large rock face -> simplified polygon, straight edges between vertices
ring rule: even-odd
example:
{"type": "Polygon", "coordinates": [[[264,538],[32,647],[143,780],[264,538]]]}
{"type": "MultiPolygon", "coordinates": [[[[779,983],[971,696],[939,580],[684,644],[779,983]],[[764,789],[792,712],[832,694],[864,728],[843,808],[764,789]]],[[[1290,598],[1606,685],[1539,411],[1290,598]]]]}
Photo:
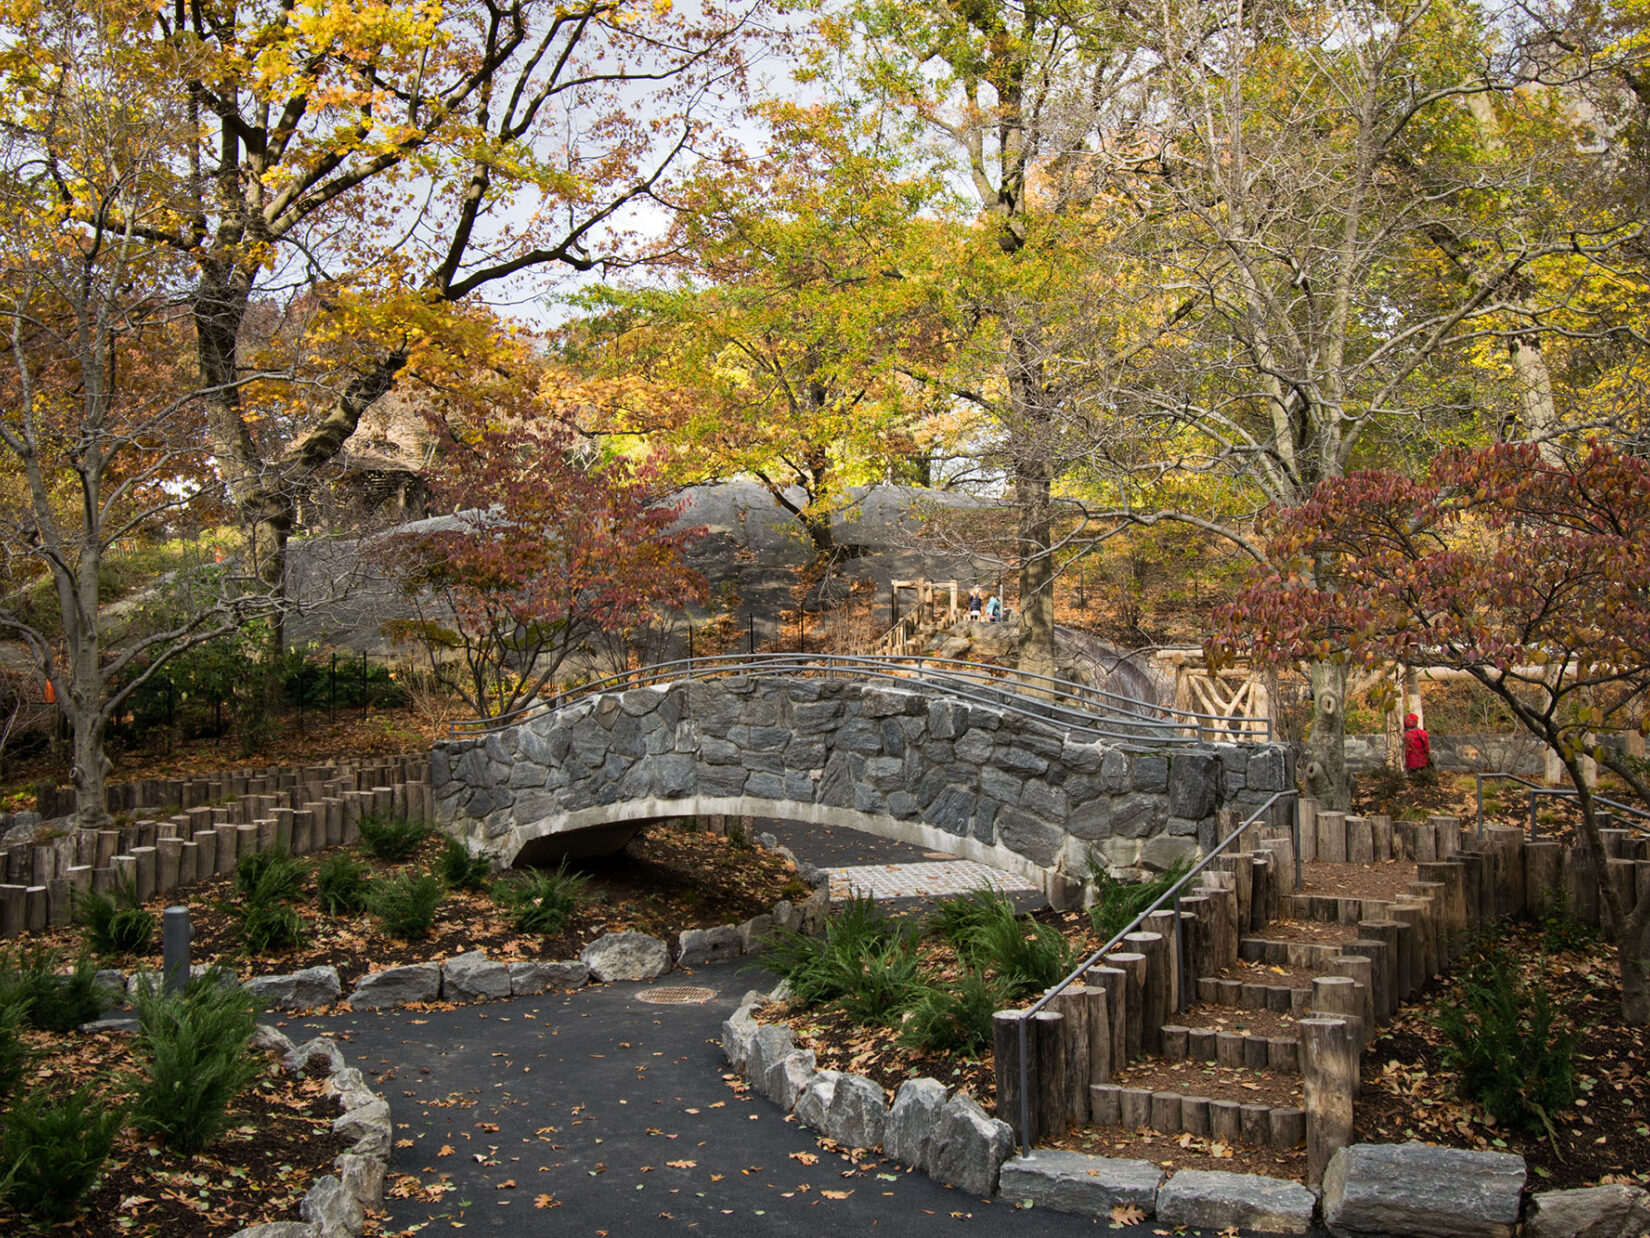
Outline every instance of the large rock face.
{"type": "Polygon", "coordinates": [[[252,977],[243,983],[244,990],[259,998],[271,1008],[292,1009],[305,1009],[327,1005],[337,1000],[341,992],[341,982],[336,969],[330,966],[303,969],[290,974],[252,977]]]}
{"type": "Polygon", "coordinates": [[[947,1088],[933,1078],[921,1078],[904,1082],[897,1091],[886,1122],[883,1142],[885,1155],[904,1164],[926,1170],[930,1168],[932,1143],[947,1099],[947,1088]]]}
{"type": "Polygon", "coordinates": [[[1323,1184],[1324,1219],[1333,1234],[1346,1238],[1400,1234],[1407,1238],[1510,1238],[1519,1219],[1527,1168],[1522,1156],[1434,1147],[1412,1142],[1399,1145],[1359,1144],[1337,1150],[1326,1169],[1323,1184]]]}
{"type": "MultiPolygon", "coordinates": [[[[908,689],[838,680],[733,678],[644,687],[587,698],[492,733],[435,745],[430,781],[437,820],[504,863],[537,861],[584,833],[620,835],[630,821],[713,812],[854,825],[1036,877],[1048,872],[1086,874],[1091,849],[1114,868],[1160,867],[1216,843],[1216,819],[1222,808],[1249,809],[1292,784],[1291,756],[1281,745],[1180,744],[1160,734],[1093,742],[1056,738],[1015,710],[945,697],[928,685],[908,689]],[[1160,836],[1177,841],[1148,848],[1160,836]]],[[[682,947],[707,960],[732,945],[696,938],[682,947]]]]}

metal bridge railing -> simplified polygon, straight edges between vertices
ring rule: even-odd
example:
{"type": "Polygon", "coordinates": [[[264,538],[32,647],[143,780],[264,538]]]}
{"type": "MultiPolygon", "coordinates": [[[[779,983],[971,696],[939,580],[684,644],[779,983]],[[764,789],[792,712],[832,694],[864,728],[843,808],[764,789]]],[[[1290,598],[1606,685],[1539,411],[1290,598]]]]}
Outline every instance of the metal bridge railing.
{"type": "Polygon", "coordinates": [[[1256,721],[1263,723],[1265,739],[1271,738],[1270,719],[1241,720],[1148,704],[1119,694],[1044,675],[952,659],[773,653],[680,659],[609,676],[526,704],[498,717],[452,722],[448,733],[453,739],[483,735],[601,693],[686,680],[756,675],[846,678],[909,684],[912,680],[934,686],[952,698],[1002,709],[1060,734],[1069,733],[1123,741],[1188,744],[1206,740],[1243,740],[1256,721]]]}

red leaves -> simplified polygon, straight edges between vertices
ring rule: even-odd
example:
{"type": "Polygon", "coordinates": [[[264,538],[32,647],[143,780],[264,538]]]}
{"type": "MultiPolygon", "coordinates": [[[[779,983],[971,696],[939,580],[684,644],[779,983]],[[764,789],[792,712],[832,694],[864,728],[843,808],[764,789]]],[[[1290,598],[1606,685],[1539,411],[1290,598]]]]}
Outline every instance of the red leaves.
{"type": "Polygon", "coordinates": [[[1322,483],[1307,504],[1277,514],[1270,550],[1275,565],[1218,614],[1214,646],[1275,663],[1343,654],[1360,661],[1397,660],[1498,668],[1576,657],[1591,667],[1608,666],[1617,681],[1650,671],[1650,466],[1600,445],[1564,466],[1546,464],[1531,445],[1501,445],[1478,451],[1454,450],[1439,456],[1425,481],[1373,470],[1322,483]]]}
{"type": "Polygon", "coordinates": [[[597,631],[628,628],[645,620],[653,609],[677,609],[704,597],[704,581],[680,557],[698,531],[673,529],[679,511],[657,501],[652,472],[623,458],[586,467],[575,460],[572,440],[560,431],[526,427],[488,433],[477,443],[459,443],[444,458],[437,492],[455,512],[448,527],[400,539],[392,552],[407,592],[438,603],[441,618],[405,625],[407,633],[431,647],[461,649],[471,678],[462,688],[470,704],[483,714],[506,710],[539,690],[573,648],[597,631]]]}

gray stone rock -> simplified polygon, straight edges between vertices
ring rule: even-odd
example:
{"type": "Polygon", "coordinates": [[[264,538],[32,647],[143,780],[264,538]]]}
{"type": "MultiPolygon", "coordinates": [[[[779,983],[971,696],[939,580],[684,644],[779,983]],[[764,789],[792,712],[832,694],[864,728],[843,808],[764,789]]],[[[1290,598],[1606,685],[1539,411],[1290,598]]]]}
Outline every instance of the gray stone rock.
{"type": "Polygon", "coordinates": [[[348,1111],[333,1121],[333,1131],[353,1141],[351,1151],[359,1155],[388,1157],[392,1133],[391,1120],[387,1101],[375,1100],[370,1103],[348,1111]]]}
{"type": "Polygon", "coordinates": [[[511,994],[516,996],[540,994],[552,990],[581,988],[589,981],[589,967],[581,961],[566,960],[545,962],[527,961],[512,962],[508,966],[511,994]]]}
{"type": "Polygon", "coordinates": [[[345,1059],[334,1041],[329,1038],[317,1037],[296,1047],[287,1060],[288,1069],[298,1073],[305,1070],[313,1060],[323,1061],[329,1073],[336,1073],[346,1068],[345,1059]]]}
{"type": "Polygon", "coordinates": [[[605,934],[583,949],[580,958],[588,966],[593,977],[603,983],[618,980],[649,980],[668,972],[671,966],[668,946],[662,940],[634,931],[605,934]]]}
{"type": "Polygon", "coordinates": [[[1650,1231],[1650,1192],[1623,1183],[1596,1187],[1539,1193],[1531,1197],[1526,1211],[1523,1232],[1524,1238],[1640,1238],[1650,1231]]]}
{"type": "Polygon", "coordinates": [[[768,1067],[755,1085],[758,1091],[788,1113],[792,1110],[815,1072],[815,1056],[812,1050],[793,1049],[778,1061],[768,1067]]]}
{"type": "Polygon", "coordinates": [[[722,1025],[722,1045],[724,1054],[735,1070],[744,1070],[758,1031],[758,1026],[746,1006],[741,1006],[722,1025]]]}
{"type": "Polygon", "coordinates": [[[947,1097],[947,1088],[932,1077],[905,1081],[897,1091],[885,1125],[883,1145],[885,1155],[901,1163],[926,1170],[930,1162],[932,1143],[947,1097]]]}
{"type": "Polygon", "coordinates": [[[1157,835],[1146,840],[1140,848],[1140,864],[1158,871],[1167,871],[1177,862],[1194,860],[1198,853],[1198,844],[1195,836],[1191,837],[1168,835],[1157,835]]]}
{"type": "Polygon", "coordinates": [[[1277,1234],[1308,1234],[1316,1201],[1312,1193],[1298,1183],[1263,1176],[1214,1171],[1181,1170],[1173,1175],[1157,1192],[1157,1218],[1160,1223],[1219,1231],[1234,1226],[1246,1231],[1277,1234]]]}
{"type": "Polygon", "coordinates": [[[719,926],[708,929],[684,930],[679,935],[678,963],[682,966],[696,966],[736,958],[744,953],[744,940],[737,926],[719,926]]]}
{"type": "Polygon", "coordinates": [[[1156,1212],[1158,1191],[1165,1175],[1157,1166],[1145,1160],[1099,1157],[1061,1150],[1038,1150],[1027,1156],[1016,1156],[1002,1164],[998,1192],[1010,1203],[1028,1201],[1039,1207],[1087,1216],[1108,1217],[1116,1204],[1138,1206],[1148,1218],[1156,1212]]]}
{"type": "Polygon", "coordinates": [[[230,1238],[319,1238],[320,1230],[315,1223],[285,1221],[257,1225],[236,1231],[230,1238]]]}
{"type": "Polygon", "coordinates": [[[1166,757],[1157,755],[1142,755],[1134,761],[1129,787],[1135,792],[1158,793],[1166,791],[1168,786],[1168,761],[1166,757]]]}
{"type": "Polygon", "coordinates": [[[278,1029],[266,1024],[260,1024],[255,1027],[251,1043],[254,1048],[268,1052],[273,1051],[285,1062],[292,1056],[296,1048],[288,1037],[278,1029]]]}
{"type": "Polygon", "coordinates": [[[1202,753],[1183,753],[1175,756],[1171,762],[1169,788],[1171,815],[1196,820],[1213,813],[1221,800],[1223,766],[1218,756],[1202,753]]]}
{"type": "Polygon", "coordinates": [[[764,939],[775,930],[776,924],[774,916],[764,913],[753,918],[738,927],[742,951],[747,954],[759,953],[764,947],[764,939]]]}
{"type": "Polygon", "coordinates": [[[842,1077],[840,1072],[829,1070],[816,1070],[798,1098],[794,1111],[798,1123],[821,1134],[827,1134],[827,1120],[837,1081],[842,1077]]]}
{"type": "Polygon", "coordinates": [[[790,1028],[781,1025],[760,1025],[751,1040],[746,1053],[745,1077],[751,1085],[761,1091],[761,1082],[766,1075],[796,1048],[790,1028]]]}
{"type": "Polygon", "coordinates": [[[319,1238],[354,1238],[359,1234],[364,1223],[364,1212],[360,1201],[334,1175],[326,1175],[319,1179],[305,1196],[300,1205],[300,1216],[317,1226],[319,1238]]]}
{"type": "Polygon", "coordinates": [[[1003,845],[1025,856],[1036,864],[1046,866],[1052,864],[1064,841],[1064,833],[1059,827],[1023,811],[1010,808],[999,812],[996,819],[997,834],[1003,845]]]}
{"type": "Polygon", "coordinates": [[[440,995],[441,969],[438,963],[431,962],[392,968],[367,974],[358,981],[350,996],[351,1006],[357,1009],[377,1009],[417,1002],[436,1001],[440,995]]]}
{"type": "Polygon", "coordinates": [[[512,993],[512,983],[508,964],[490,960],[481,951],[472,951],[447,959],[442,966],[442,994],[447,1001],[468,1002],[510,997],[512,993]]]}
{"type": "Polygon", "coordinates": [[[1348,1238],[1392,1234],[1413,1238],[1509,1238],[1519,1219],[1526,1169],[1522,1156],[1436,1147],[1411,1142],[1399,1145],[1357,1144],[1337,1150],[1326,1169],[1323,1186],[1324,1219],[1331,1232],[1348,1238]]]}
{"type": "Polygon", "coordinates": [[[366,1209],[375,1209],[381,1206],[386,1175],[386,1163],[383,1159],[346,1152],[335,1158],[334,1165],[344,1186],[366,1209]]]}
{"type": "Polygon", "coordinates": [[[124,1001],[129,978],[126,972],[114,969],[100,969],[95,972],[94,982],[97,987],[110,995],[110,1000],[124,1001]]]}
{"type": "Polygon", "coordinates": [[[930,1175],[943,1183],[982,1196],[989,1196],[996,1191],[1000,1167],[1013,1148],[1012,1130],[1007,1124],[989,1117],[969,1095],[960,1092],[948,1100],[940,1116],[931,1147],[930,1175]]]}
{"type": "Polygon", "coordinates": [[[837,1080],[826,1118],[826,1133],[842,1145],[852,1148],[875,1148],[883,1143],[888,1110],[882,1087],[864,1076],[845,1073],[837,1080]]]}

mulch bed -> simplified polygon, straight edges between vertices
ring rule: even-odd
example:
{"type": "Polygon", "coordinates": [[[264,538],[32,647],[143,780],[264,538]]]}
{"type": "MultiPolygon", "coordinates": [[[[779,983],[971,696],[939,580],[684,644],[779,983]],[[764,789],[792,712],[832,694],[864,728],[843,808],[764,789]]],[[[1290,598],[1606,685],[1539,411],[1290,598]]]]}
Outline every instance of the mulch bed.
{"type": "MultiPolygon", "coordinates": [[[[225,1135],[191,1161],[172,1154],[134,1130],[122,1130],[98,1185],[86,1196],[81,1213],[52,1232],[72,1233],[78,1238],[204,1238],[271,1221],[298,1220],[298,1204],[317,1178],[332,1171],[332,1159],[349,1148],[351,1140],[330,1130],[341,1109],[336,1095],[323,1094],[324,1072],[318,1065],[302,1076],[285,1073],[272,1053],[267,1072],[230,1105],[231,1127],[225,1135]]],[[[39,1055],[21,1087],[25,1090],[35,1083],[69,1089],[97,1076],[112,1080],[136,1068],[126,1036],[113,1033],[62,1037],[28,1031],[24,1034],[39,1055]]],[[[0,1232],[27,1232],[25,1220],[0,1203],[0,1232]]],[[[119,1095],[119,1083],[106,1083],[108,1096],[119,1095]]]]}
{"type": "Polygon", "coordinates": [[[1409,893],[1410,884],[1419,878],[1416,864],[1407,860],[1365,864],[1315,862],[1302,865],[1302,885],[1298,894],[1354,898],[1392,902],[1409,893]]]}
{"type": "Polygon", "coordinates": [[[1442,1060],[1442,1039],[1431,1023],[1434,1011],[1460,1002],[1461,970],[1437,988],[1425,1006],[1405,1010],[1376,1040],[1364,1060],[1364,1090],[1356,1105],[1357,1139],[1399,1141],[1412,1138],[1455,1147],[1519,1152],[1530,1165],[1532,1190],[1550,1190],[1617,1181],[1650,1185],[1650,1031],[1622,1025],[1616,949],[1600,944],[1579,952],[1544,955],[1537,931],[1518,924],[1508,929],[1502,945],[1531,978],[1540,977],[1555,1005],[1581,1032],[1575,1060],[1580,1092],[1574,1107],[1553,1117],[1557,1139],[1500,1128],[1478,1106],[1458,1099],[1442,1060]]]}
{"type": "MultiPolygon", "coordinates": [[[[1621,1025],[1615,951],[1608,946],[1543,959],[1535,927],[1515,924],[1507,929],[1506,949],[1529,968],[1542,967],[1555,1004],[1583,1029],[1576,1062],[1582,1093],[1575,1107],[1558,1116],[1558,1149],[1545,1139],[1497,1129],[1479,1108],[1457,1099],[1441,1063],[1438,1035],[1431,1026],[1431,1011],[1459,1001],[1460,974],[1427,989],[1425,1005],[1410,1007],[1388,1026],[1365,1056],[1365,1087],[1356,1104],[1357,1140],[1395,1142],[1413,1139],[1444,1145],[1520,1152],[1531,1166],[1531,1189],[1543,1190],[1620,1181],[1650,1185],[1650,1034],[1621,1025]]],[[[996,1100],[990,1052],[978,1059],[918,1052],[899,1045],[894,1029],[862,1027],[833,1006],[806,1010],[782,1004],[759,1011],[760,1022],[789,1024],[799,1045],[815,1051],[818,1068],[862,1073],[892,1093],[905,1079],[927,1076],[969,1092],[990,1112],[996,1100]]],[[[1107,1127],[1075,1130],[1048,1145],[1104,1156],[1145,1158],[1166,1168],[1215,1169],[1301,1179],[1306,1169],[1304,1149],[1287,1152],[1107,1127]]],[[[1115,1081],[1127,1086],[1276,1105],[1302,1104],[1299,1077],[1148,1060],[1135,1063],[1115,1081]]],[[[1174,1022],[1284,1036],[1294,1031],[1294,1019],[1274,1013],[1199,1004],[1174,1022]]],[[[1088,935],[1072,923],[1077,917],[1040,913],[1040,920],[1060,923],[1086,944],[1088,935]]],[[[1276,972],[1253,966],[1257,977],[1276,972]]],[[[1320,926],[1339,937],[1338,926],[1320,926]]]]}
{"type": "MultiPolygon", "coordinates": [[[[274,955],[250,956],[243,951],[231,905],[235,899],[232,877],[225,875],[189,888],[188,904],[195,933],[190,953],[196,963],[222,961],[243,975],[285,973],[312,966],[335,965],[346,988],[366,972],[479,950],[499,961],[569,959],[602,933],[632,929],[673,940],[678,930],[742,922],[770,910],[779,898],[802,898],[809,892],[790,861],[765,850],[680,825],[656,825],[641,832],[618,855],[570,863],[569,868],[589,875],[588,897],[560,933],[550,938],[519,934],[489,894],[449,891],[441,905],[430,937],[407,942],[384,935],[370,916],[325,917],[313,901],[313,881],[306,883],[304,898],[309,937],[298,948],[274,955]]],[[[412,859],[401,865],[370,861],[377,873],[423,869],[439,852],[443,839],[429,838],[412,859]]],[[[79,948],[74,929],[63,929],[41,939],[68,954],[79,948]]],[[[112,962],[126,969],[160,966],[158,938],[155,950],[141,959],[127,957],[112,962]]],[[[148,905],[157,913],[172,900],[158,897],[148,905]]]]}

